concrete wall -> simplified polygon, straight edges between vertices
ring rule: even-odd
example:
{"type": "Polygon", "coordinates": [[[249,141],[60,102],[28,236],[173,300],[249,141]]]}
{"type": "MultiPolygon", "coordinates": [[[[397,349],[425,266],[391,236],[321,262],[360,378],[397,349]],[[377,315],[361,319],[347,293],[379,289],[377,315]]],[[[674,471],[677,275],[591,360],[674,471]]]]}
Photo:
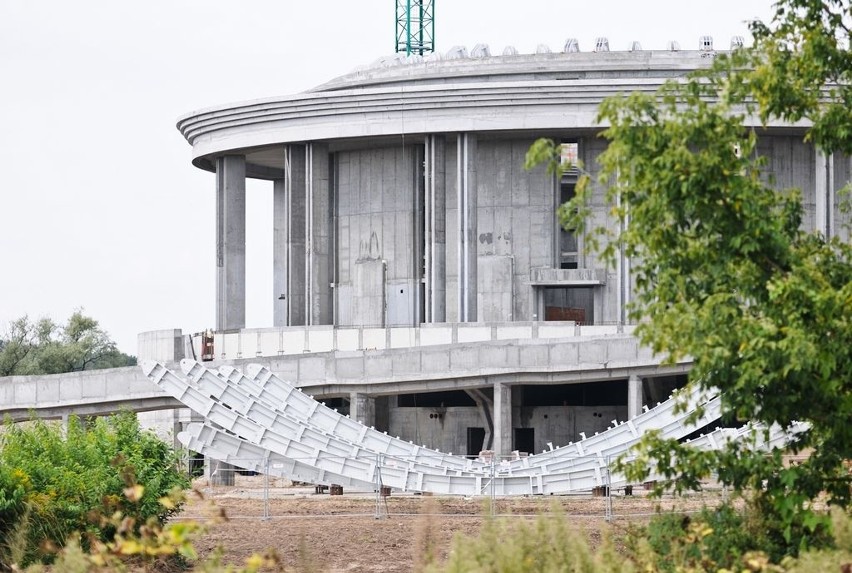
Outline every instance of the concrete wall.
{"type": "Polygon", "coordinates": [[[758,139],[757,153],[766,160],[765,177],[768,182],[780,189],[798,188],[801,192],[804,211],[803,228],[809,231],[815,229],[816,191],[816,153],[812,144],[803,142],[801,136],[787,136],[763,135],[758,139]]]}
{"type": "Polygon", "coordinates": [[[419,268],[415,267],[415,254],[418,248],[415,239],[415,171],[418,145],[400,146],[340,152],[336,154],[336,237],[337,265],[336,306],[338,313],[336,325],[362,325],[366,315],[373,322],[374,310],[365,315],[359,308],[357,315],[353,310],[356,298],[377,295],[373,291],[376,278],[373,273],[356,273],[356,265],[363,260],[386,260],[385,289],[386,325],[414,325],[415,288],[419,288],[419,268]],[[355,284],[359,276],[370,284],[355,284]]]}
{"type": "MultiPolygon", "coordinates": [[[[397,407],[392,398],[389,414],[390,423],[388,433],[409,441],[446,452],[464,455],[468,451],[467,429],[474,427],[484,428],[486,424],[475,407],[416,408],[412,407],[397,407]]],[[[539,453],[548,448],[548,441],[555,447],[566,445],[581,438],[580,431],[588,436],[606,430],[613,420],[626,420],[627,411],[626,406],[549,406],[545,407],[514,407],[512,414],[512,428],[534,428],[534,453],[539,453]]]]}
{"type": "Polygon", "coordinates": [[[185,356],[185,340],[180,329],[167,329],[140,333],[137,337],[137,360],[140,362],[144,360],[156,360],[164,362],[172,362],[182,360],[185,356]]]}
{"type": "Polygon", "coordinates": [[[525,155],[535,138],[500,140],[489,140],[481,137],[477,147],[478,251],[480,263],[488,275],[480,278],[480,292],[503,293],[512,303],[503,312],[503,317],[495,316],[494,296],[480,299],[480,310],[487,312],[485,320],[532,320],[535,313],[533,292],[530,284],[530,270],[535,267],[552,267],[555,261],[554,249],[556,190],[554,177],[547,174],[543,166],[530,171],[523,169],[525,155]],[[489,257],[512,257],[512,266],[508,269],[503,261],[488,262],[489,257]],[[495,273],[496,265],[500,265],[502,273],[495,273]]]}

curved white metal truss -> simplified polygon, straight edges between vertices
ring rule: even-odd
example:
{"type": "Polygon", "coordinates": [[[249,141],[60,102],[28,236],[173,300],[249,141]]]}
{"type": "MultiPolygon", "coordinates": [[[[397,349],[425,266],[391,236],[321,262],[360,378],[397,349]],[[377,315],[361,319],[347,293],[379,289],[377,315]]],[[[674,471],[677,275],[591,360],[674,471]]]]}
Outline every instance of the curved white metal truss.
{"type": "MultiPolygon", "coordinates": [[[[667,400],[628,422],[616,423],[606,431],[561,448],[509,462],[492,463],[456,456],[416,445],[369,428],[326,407],[261,366],[249,365],[247,376],[232,367],[221,367],[217,373],[190,359],[180,364],[187,377],[182,378],[161,364],[147,360],[141,367],[148,378],[207,420],[202,424],[191,424],[177,437],[185,446],[200,453],[246,469],[318,484],[337,484],[368,491],[385,485],[399,490],[464,495],[516,495],[549,494],[589,490],[600,485],[626,486],[623,477],[609,474],[609,462],[627,450],[647,429],[658,428],[665,437],[680,438],[719,418],[719,398],[707,399],[697,392],[667,400]],[[694,421],[688,419],[698,405],[703,409],[694,421]],[[685,400],[687,407],[677,408],[675,403],[685,400]]],[[[737,430],[719,429],[690,442],[693,447],[713,449],[732,439],[742,439],[758,431],[748,426],[737,430]]],[[[786,442],[791,435],[775,427],[768,432],[768,447],[786,442]]]]}

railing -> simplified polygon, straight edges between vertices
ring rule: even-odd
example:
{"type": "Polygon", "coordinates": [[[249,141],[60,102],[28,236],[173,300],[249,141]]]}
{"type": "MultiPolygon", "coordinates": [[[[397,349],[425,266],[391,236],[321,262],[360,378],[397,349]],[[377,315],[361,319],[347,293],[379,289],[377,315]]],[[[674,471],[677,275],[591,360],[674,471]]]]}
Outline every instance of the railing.
{"type": "MultiPolygon", "coordinates": [[[[340,351],[359,351],[380,350],[507,340],[525,340],[607,336],[632,333],[634,327],[613,324],[599,325],[580,325],[573,322],[510,322],[506,323],[452,323],[424,324],[419,327],[338,327],[329,325],[250,329],[214,333],[214,355],[216,359],[234,359],[340,351]]],[[[202,355],[202,333],[189,335],[194,356],[200,359],[202,355]]]]}

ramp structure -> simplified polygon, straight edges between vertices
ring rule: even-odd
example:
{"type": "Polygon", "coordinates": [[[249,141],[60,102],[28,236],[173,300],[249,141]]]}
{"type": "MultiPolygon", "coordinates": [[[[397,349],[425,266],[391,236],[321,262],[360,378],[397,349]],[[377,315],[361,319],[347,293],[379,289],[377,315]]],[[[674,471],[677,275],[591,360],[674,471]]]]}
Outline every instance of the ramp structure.
{"type": "MultiPolygon", "coordinates": [[[[263,367],[250,365],[245,373],[225,365],[215,372],[192,360],[181,361],[182,376],[157,362],[147,361],[141,365],[146,376],[172,396],[206,419],[204,423],[193,423],[177,437],[189,449],[245,469],[317,484],[339,485],[368,490],[390,487],[399,490],[470,496],[553,494],[586,491],[605,485],[616,487],[627,485],[623,476],[609,474],[609,461],[625,452],[650,428],[660,429],[664,437],[679,439],[720,418],[719,399],[695,391],[673,397],[628,422],[615,422],[608,430],[561,448],[516,460],[499,462],[465,458],[414,444],[363,425],[323,405],[263,367]],[[698,420],[687,423],[696,408],[702,408],[698,420]],[[675,408],[678,401],[686,401],[687,408],[675,408]]],[[[753,434],[761,428],[746,426],[737,430],[721,428],[690,442],[694,448],[712,449],[753,434]]],[[[770,448],[788,441],[790,433],[773,427],[762,447],[770,448]]]]}

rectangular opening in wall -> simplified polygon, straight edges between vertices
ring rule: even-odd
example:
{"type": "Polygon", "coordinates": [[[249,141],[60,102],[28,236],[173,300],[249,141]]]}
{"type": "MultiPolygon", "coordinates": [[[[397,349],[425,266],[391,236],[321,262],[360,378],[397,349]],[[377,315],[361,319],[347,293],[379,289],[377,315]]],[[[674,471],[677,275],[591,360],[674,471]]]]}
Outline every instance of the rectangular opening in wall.
{"type": "Polygon", "coordinates": [[[467,456],[472,457],[476,457],[484,448],[485,429],[481,427],[467,427],[467,456]]]}
{"type": "MultiPolygon", "coordinates": [[[[579,265],[579,246],[576,231],[575,229],[564,229],[560,222],[557,222],[558,226],[559,244],[559,268],[564,269],[577,269],[579,265]]],[[[560,206],[574,198],[575,194],[575,181],[567,182],[563,180],[560,184],[560,206]]]]}
{"type": "Polygon", "coordinates": [[[565,287],[546,287],[544,291],[545,321],[573,321],[579,324],[594,324],[594,287],[581,287],[567,286],[565,287]]]}
{"type": "Polygon", "coordinates": [[[626,380],[620,380],[557,385],[525,385],[521,387],[521,407],[562,406],[622,406],[627,404],[627,393],[626,380]]]}
{"type": "Polygon", "coordinates": [[[534,428],[514,428],[513,443],[513,448],[511,449],[521,452],[534,453],[534,428]]]}

